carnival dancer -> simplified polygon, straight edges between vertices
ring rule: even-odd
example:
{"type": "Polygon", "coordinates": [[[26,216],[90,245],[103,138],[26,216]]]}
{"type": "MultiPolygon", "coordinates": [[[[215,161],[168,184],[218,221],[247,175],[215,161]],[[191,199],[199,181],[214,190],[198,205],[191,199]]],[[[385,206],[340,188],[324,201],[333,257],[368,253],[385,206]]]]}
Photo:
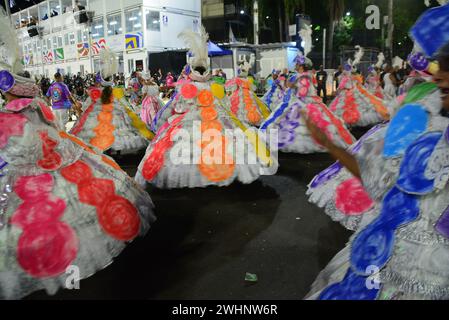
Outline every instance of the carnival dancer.
{"type": "Polygon", "coordinates": [[[397,84],[398,80],[396,78],[394,74],[394,68],[391,66],[387,66],[385,71],[386,71],[384,76],[383,77],[384,88],[383,91],[384,95],[384,99],[387,101],[392,101],[396,99],[397,95],[397,84]]]}
{"type": "MultiPolygon", "coordinates": [[[[151,127],[152,131],[156,133],[161,127],[165,125],[169,118],[177,114],[175,107],[181,96],[177,90],[180,86],[192,81],[191,80],[190,77],[192,71],[191,67],[188,63],[183,69],[182,76],[178,81],[169,101],[160,109],[154,118],[151,127]]],[[[223,86],[224,84],[220,77],[218,81],[214,79],[217,84],[223,86]]]]}
{"type": "Polygon", "coordinates": [[[134,111],[138,114],[140,114],[140,111],[142,99],[142,93],[143,83],[141,75],[139,72],[133,72],[130,79],[128,83],[128,91],[130,95],[129,101],[134,111]]]}
{"type": "Polygon", "coordinates": [[[163,106],[163,102],[159,99],[159,86],[155,83],[153,78],[149,74],[146,78],[144,77],[143,97],[142,104],[142,109],[140,115],[141,120],[150,128],[156,115],[163,106]]]}
{"type": "Polygon", "coordinates": [[[363,48],[356,46],[357,50],[354,62],[349,60],[345,67],[341,80],[338,92],[336,97],[329,107],[331,111],[339,117],[343,119],[348,126],[357,127],[364,127],[380,123],[389,119],[389,113],[387,108],[381,100],[369,92],[363,86],[360,77],[355,72],[355,67],[359,64],[364,53],[363,48]]]}
{"type": "Polygon", "coordinates": [[[305,119],[301,116],[301,112],[305,111],[319,127],[323,129],[330,138],[338,145],[343,148],[347,148],[355,142],[355,139],[347,129],[342,120],[337,117],[322,103],[320,101],[307,103],[297,98],[296,93],[297,93],[298,75],[292,75],[287,82],[289,86],[285,93],[283,100],[278,107],[276,107],[268,119],[262,124],[261,129],[262,132],[277,130],[278,134],[278,147],[280,151],[307,154],[320,152],[324,152],[327,150],[315,140],[309,133],[305,124],[305,119]]]}
{"type": "Polygon", "coordinates": [[[268,86],[265,94],[261,100],[269,107],[271,111],[274,111],[274,108],[280,104],[283,100],[284,94],[284,84],[286,80],[282,78],[279,74],[280,74],[280,70],[273,70],[271,77],[267,82],[268,86]]]}
{"type": "Polygon", "coordinates": [[[251,126],[259,127],[264,120],[270,115],[270,110],[266,104],[259,98],[257,96],[255,92],[256,88],[254,85],[254,80],[249,73],[255,62],[252,55],[249,62],[246,59],[240,63],[239,72],[237,77],[226,82],[226,91],[230,97],[231,107],[230,111],[241,121],[251,126]]]}
{"type": "Polygon", "coordinates": [[[78,268],[80,280],[87,278],[111,264],[126,246],[137,237],[145,235],[154,219],[152,201],[147,193],[134,183],[111,158],[99,154],[77,138],[68,134],[58,126],[58,120],[46,103],[38,97],[41,89],[30,79],[21,76],[19,48],[16,38],[16,33],[5,13],[1,13],[0,57],[8,59],[0,62],[0,90],[7,100],[6,110],[0,111],[0,253],[2,258],[0,264],[0,299],[19,299],[44,288],[48,294],[55,294],[61,287],[65,288],[72,273],[67,272],[72,265],[78,268]]]}
{"type": "Polygon", "coordinates": [[[426,11],[412,29],[411,35],[428,58],[435,57],[439,60],[440,71],[433,77],[436,84],[422,84],[412,89],[405,99],[403,105],[390,124],[381,128],[361,143],[360,150],[355,156],[333,145],[321,131],[309,121],[309,127],[315,137],[327,146],[331,154],[357,178],[361,180],[364,188],[375,203],[376,209],[370,214],[363,214],[359,229],[346,248],[334,258],[314,283],[307,298],[326,300],[364,300],[389,299],[424,300],[428,299],[441,300],[449,298],[449,271],[447,258],[449,254],[449,180],[449,119],[446,114],[449,109],[449,44],[446,37],[449,32],[447,25],[432,23],[449,16],[449,4],[426,11]],[[430,41],[427,33],[433,34],[430,41]]]}
{"type": "Polygon", "coordinates": [[[79,115],[81,109],[81,105],[72,95],[69,89],[65,83],[62,75],[58,71],[54,76],[55,82],[51,85],[46,94],[50,101],[52,106],[53,111],[57,119],[59,125],[61,129],[66,130],[65,127],[69,120],[69,116],[70,110],[73,106],[79,115]]]}
{"type": "Polygon", "coordinates": [[[153,135],[139,117],[131,109],[124,97],[124,92],[123,88],[113,88],[113,83],[109,81],[118,69],[116,55],[108,49],[104,49],[101,53],[101,73],[99,76],[101,79],[101,93],[98,89],[90,91],[96,95],[91,97],[91,104],[84,112],[72,129],[71,133],[86,142],[96,147],[103,152],[109,151],[112,154],[126,154],[135,153],[147,147],[153,135]]]}
{"type": "Polygon", "coordinates": [[[277,170],[278,165],[276,160],[271,154],[265,142],[255,130],[251,130],[229,111],[230,107],[222,104],[230,102],[226,97],[224,87],[216,83],[210,81],[211,76],[207,45],[208,35],[202,26],[199,34],[188,29],[179,35],[189,46],[191,53],[188,61],[191,68],[190,81],[178,84],[178,98],[173,101],[173,109],[176,113],[168,119],[158,131],[145,156],[139,166],[136,181],[142,184],[150,183],[157,187],[170,189],[187,187],[228,186],[236,180],[246,184],[253,182],[263,174],[274,174],[277,170]]]}
{"type": "Polygon", "coordinates": [[[385,57],[383,53],[378,54],[378,61],[375,66],[370,66],[368,70],[369,74],[366,80],[366,87],[369,92],[374,95],[378,98],[382,100],[383,98],[383,92],[380,79],[379,71],[383,64],[385,60],[385,57]]]}

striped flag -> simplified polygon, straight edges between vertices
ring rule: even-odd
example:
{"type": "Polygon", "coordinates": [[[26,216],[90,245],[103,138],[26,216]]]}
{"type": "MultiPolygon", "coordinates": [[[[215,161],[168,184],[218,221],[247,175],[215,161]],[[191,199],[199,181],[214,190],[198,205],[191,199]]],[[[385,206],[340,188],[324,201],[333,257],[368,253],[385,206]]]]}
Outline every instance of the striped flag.
{"type": "Polygon", "coordinates": [[[103,38],[98,41],[92,43],[92,52],[94,55],[98,55],[99,54],[101,50],[106,48],[106,40],[103,38]]]}

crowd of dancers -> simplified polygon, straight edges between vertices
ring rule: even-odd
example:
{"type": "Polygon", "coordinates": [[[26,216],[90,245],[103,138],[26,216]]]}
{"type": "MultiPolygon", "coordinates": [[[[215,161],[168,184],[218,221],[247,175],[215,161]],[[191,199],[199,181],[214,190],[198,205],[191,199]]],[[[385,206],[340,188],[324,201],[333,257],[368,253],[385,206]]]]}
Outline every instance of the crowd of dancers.
{"type": "Polygon", "coordinates": [[[0,298],[16,299],[45,288],[50,295],[65,285],[67,266],[77,265],[83,279],[108,266],[134,238],[145,235],[155,220],[151,198],[144,188],[148,183],[160,189],[224,187],[238,181],[245,184],[252,183],[262,175],[275,175],[280,165],[276,156],[278,151],[301,154],[328,152],[339,161],[311,180],[307,193],[311,202],[322,208],[334,220],[355,232],[346,248],[334,258],[313,284],[309,299],[449,299],[449,134],[449,55],[448,30],[423,28],[425,21],[449,15],[449,4],[426,11],[410,32],[420,50],[410,54],[407,61],[414,71],[398,94],[389,73],[385,73],[382,87],[379,67],[383,65],[383,55],[379,55],[378,65],[371,67],[365,83],[356,69],[365,53],[359,45],[354,59],[347,62],[338,80],[339,84],[336,98],[327,106],[318,95],[316,79],[311,71],[312,62],[308,57],[312,41],[305,36],[305,50],[295,58],[296,70],[286,75],[274,70],[265,95],[260,99],[255,93],[255,79],[250,76],[251,62],[242,63],[237,77],[227,80],[211,71],[207,47],[208,36],[203,27],[198,34],[188,29],[179,35],[190,49],[188,62],[178,80],[172,83],[173,91],[167,104],[161,101],[159,87],[151,75],[135,75],[141,90],[127,98],[125,89],[116,83],[117,57],[108,49],[101,51],[101,68],[87,92],[88,98],[81,105],[63,82],[62,75],[56,74],[54,83],[44,92],[22,71],[15,33],[6,15],[0,17],[1,39],[0,90],[7,103],[0,113],[0,283],[0,298]],[[129,177],[114,160],[112,156],[137,153],[144,149],[145,153],[134,178],[129,177]],[[350,133],[353,127],[371,127],[368,133],[358,140],[350,133]],[[75,125],[67,132],[68,111],[72,107],[78,115],[75,125]],[[366,286],[374,274],[379,286],[366,286]],[[432,44],[428,44],[428,32],[432,32],[432,44]]]}

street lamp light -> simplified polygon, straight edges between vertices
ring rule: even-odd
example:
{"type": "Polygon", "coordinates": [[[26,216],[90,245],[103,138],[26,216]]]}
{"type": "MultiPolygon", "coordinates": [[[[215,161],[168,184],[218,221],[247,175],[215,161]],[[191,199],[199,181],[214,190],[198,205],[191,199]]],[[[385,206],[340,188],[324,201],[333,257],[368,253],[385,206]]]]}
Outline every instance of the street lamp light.
{"type": "Polygon", "coordinates": [[[347,17],[351,16],[351,12],[348,11],[346,14],[346,16],[349,16],[347,17]]]}

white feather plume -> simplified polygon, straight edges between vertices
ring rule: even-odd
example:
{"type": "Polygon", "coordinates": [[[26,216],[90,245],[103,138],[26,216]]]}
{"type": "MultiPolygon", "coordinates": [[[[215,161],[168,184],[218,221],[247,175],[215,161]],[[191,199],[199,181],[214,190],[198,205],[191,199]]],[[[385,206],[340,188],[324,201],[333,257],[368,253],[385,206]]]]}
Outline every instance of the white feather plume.
{"type": "Polygon", "coordinates": [[[362,59],[364,54],[364,49],[360,46],[358,45],[354,47],[357,49],[357,50],[354,57],[354,61],[352,65],[352,66],[356,66],[360,63],[362,59]]]}
{"type": "Polygon", "coordinates": [[[299,35],[304,42],[304,56],[307,56],[312,50],[312,30],[310,26],[306,24],[304,24],[304,25],[300,31],[299,30],[299,35]]]}
{"type": "Polygon", "coordinates": [[[395,67],[399,68],[403,68],[402,67],[404,63],[404,60],[397,56],[393,59],[392,65],[395,69],[395,67]]]}
{"type": "Polygon", "coordinates": [[[15,74],[20,73],[23,69],[23,65],[21,59],[21,50],[17,38],[17,34],[15,28],[12,26],[11,21],[2,8],[0,11],[0,68],[5,69],[15,74]]]}
{"type": "Polygon", "coordinates": [[[208,43],[209,37],[203,25],[200,28],[200,33],[197,33],[190,29],[184,31],[179,34],[178,38],[182,39],[188,47],[192,56],[190,59],[190,63],[192,67],[196,67],[200,66],[207,67],[208,63],[208,43]]]}
{"type": "Polygon", "coordinates": [[[106,48],[101,51],[100,55],[101,67],[101,76],[102,76],[104,80],[112,76],[118,72],[118,67],[119,69],[117,55],[111,50],[108,48],[106,48]]]}
{"type": "Polygon", "coordinates": [[[383,53],[381,53],[383,52],[379,53],[378,58],[378,60],[375,66],[378,68],[381,68],[383,65],[385,61],[385,57],[383,53]]]}

